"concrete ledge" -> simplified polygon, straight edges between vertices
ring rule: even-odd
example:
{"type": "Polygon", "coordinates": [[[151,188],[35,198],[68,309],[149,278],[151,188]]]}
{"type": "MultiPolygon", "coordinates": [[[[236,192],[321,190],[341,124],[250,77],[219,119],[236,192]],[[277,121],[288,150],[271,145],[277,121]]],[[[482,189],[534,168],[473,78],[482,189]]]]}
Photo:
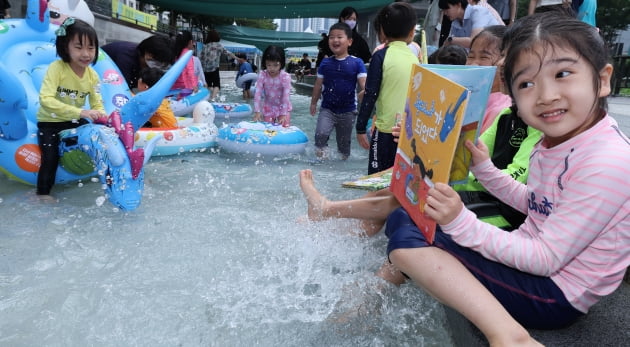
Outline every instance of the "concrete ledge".
{"type": "MultiPolygon", "coordinates": [[[[567,328],[559,330],[530,330],[530,334],[540,342],[547,346],[569,346],[573,347],[612,346],[627,346],[630,340],[630,283],[623,281],[620,287],[613,293],[603,299],[593,307],[586,316],[567,328]]],[[[463,347],[487,346],[488,344],[484,337],[477,328],[472,325],[467,319],[452,309],[445,307],[446,315],[455,345],[463,347]]]]}

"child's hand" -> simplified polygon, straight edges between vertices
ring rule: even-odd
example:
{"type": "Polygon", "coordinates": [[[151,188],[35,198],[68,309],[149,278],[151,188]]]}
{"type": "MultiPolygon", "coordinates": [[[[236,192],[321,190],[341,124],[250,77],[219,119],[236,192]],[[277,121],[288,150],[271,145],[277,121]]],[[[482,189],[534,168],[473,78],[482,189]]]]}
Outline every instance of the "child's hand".
{"type": "Polygon", "coordinates": [[[356,134],[357,141],[361,147],[365,149],[369,149],[369,142],[367,138],[367,134],[356,134]]]}
{"type": "Polygon", "coordinates": [[[472,164],[475,165],[489,159],[489,151],[486,145],[478,138],[476,146],[471,140],[466,140],[465,145],[467,149],[471,152],[472,158],[472,164]]]}
{"type": "Polygon", "coordinates": [[[317,103],[311,103],[310,108],[310,112],[311,116],[315,116],[316,115],[317,107],[317,103]]]}
{"type": "Polygon", "coordinates": [[[398,143],[401,131],[401,123],[399,120],[392,128],[392,135],[394,138],[394,142],[398,143]]]}
{"type": "Polygon", "coordinates": [[[464,206],[458,193],[453,188],[446,184],[442,183],[436,183],[434,187],[429,190],[427,200],[424,211],[426,215],[435,220],[438,224],[443,225],[450,223],[456,218],[464,207],[464,206]]]}
{"type": "Polygon", "coordinates": [[[262,117],[261,118],[260,112],[255,112],[254,114],[253,121],[256,122],[261,121],[262,117]]]}
{"type": "Polygon", "coordinates": [[[93,121],[94,121],[102,117],[105,117],[105,114],[100,111],[96,110],[82,110],[80,113],[80,117],[83,118],[93,121]]]}
{"type": "Polygon", "coordinates": [[[278,123],[282,125],[283,127],[287,127],[289,126],[288,121],[288,117],[287,119],[286,115],[280,115],[278,118],[278,123]]]}

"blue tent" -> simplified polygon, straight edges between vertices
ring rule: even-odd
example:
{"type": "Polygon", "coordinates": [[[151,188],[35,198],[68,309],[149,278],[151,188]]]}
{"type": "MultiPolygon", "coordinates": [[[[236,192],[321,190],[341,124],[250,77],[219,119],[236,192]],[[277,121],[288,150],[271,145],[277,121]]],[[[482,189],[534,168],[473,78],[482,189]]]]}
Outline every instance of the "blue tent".
{"type": "Polygon", "coordinates": [[[253,45],[239,43],[225,40],[221,40],[220,43],[228,50],[233,53],[243,53],[255,55],[261,55],[262,51],[253,45]]]}

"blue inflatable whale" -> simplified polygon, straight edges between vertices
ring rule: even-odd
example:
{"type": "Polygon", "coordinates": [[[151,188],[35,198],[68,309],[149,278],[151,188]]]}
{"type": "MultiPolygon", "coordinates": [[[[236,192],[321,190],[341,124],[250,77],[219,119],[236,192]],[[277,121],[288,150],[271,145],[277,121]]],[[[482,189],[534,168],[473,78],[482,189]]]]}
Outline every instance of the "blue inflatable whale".
{"type": "MultiPolygon", "coordinates": [[[[143,166],[151,155],[152,143],[139,150],[133,147],[133,133],[151,117],[190,58],[190,52],[175,63],[159,82],[148,90],[133,96],[118,68],[104,52],[100,49],[97,63],[93,66],[101,78],[101,92],[107,114],[116,114],[120,122],[118,129],[96,124],[88,124],[61,133],[60,162],[56,177],[56,183],[63,183],[98,176],[104,188],[106,196],[111,203],[123,210],[133,210],[140,205],[144,181],[143,166]]],[[[49,23],[49,16],[45,0],[29,0],[26,18],[0,20],[0,170],[10,178],[28,184],[35,185],[40,162],[40,152],[37,142],[37,126],[36,113],[39,107],[39,90],[48,65],[57,59],[54,43],[56,38],[54,32],[58,26],[49,23]]]]}

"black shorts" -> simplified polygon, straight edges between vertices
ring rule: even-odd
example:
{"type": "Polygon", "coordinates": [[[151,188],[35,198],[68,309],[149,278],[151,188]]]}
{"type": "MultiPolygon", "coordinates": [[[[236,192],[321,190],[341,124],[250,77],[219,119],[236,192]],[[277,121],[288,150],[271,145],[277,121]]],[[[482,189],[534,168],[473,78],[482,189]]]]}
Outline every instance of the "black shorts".
{"type": "Polygon", "coordinates": [[[220,75],[219,70],[218,68],[211,72],[204,72],[204,74],[208,88],[216,87],[220,89],[221,88],[220,83],[220,75]]]}

